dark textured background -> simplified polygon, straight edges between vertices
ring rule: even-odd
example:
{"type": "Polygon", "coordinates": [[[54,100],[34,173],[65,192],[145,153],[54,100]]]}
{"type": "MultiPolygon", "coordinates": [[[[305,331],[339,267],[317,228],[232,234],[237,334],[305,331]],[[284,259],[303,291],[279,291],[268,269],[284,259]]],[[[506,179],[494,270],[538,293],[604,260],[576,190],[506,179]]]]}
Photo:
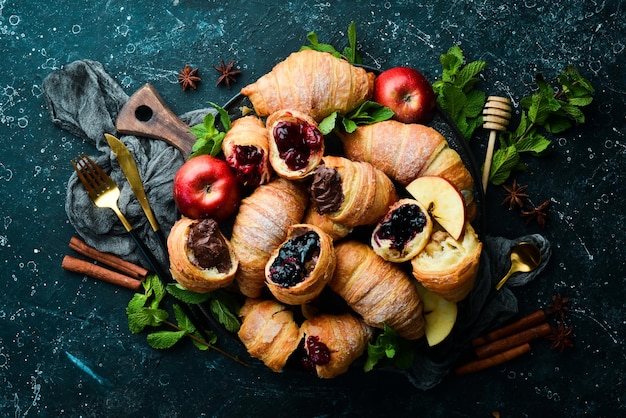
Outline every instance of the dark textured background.
{"type": "MultiPolygon", "coordinates": [[[[624,244],[624,198],[626,85],[625,80],[626,8],[625,1],[579,0],[467,1],[310,2],[144,0],[134,1],[0,1],[0,255],[0,416],[206,416],[287,415],[297,411],[304,416],[490,416],[496,410],[504,416],[612,416],[624,412],[624,244]],[[424,392],[414,389],[402,376],[380,372],[364,374],[358,370],[329,382],[292,372],[273,374],[258,364],[245,369],[216,354],[196,352],[189,344],[163,353],[149,348],[143,335],[130,335],[124,311],[130,292],[63,272],[59,266],[73,232],[63,209],[66,182],[71,173],[70,158],[94,148],[50,124],[39,87],[47,74],[76,59],[98,59],[130,95],[146,82],[153,84],[177,114],[205,106],[208,101],[224,103],[242,86],[270,70],[274,64],[305,43],[308,31],[317,31],[321,41],[344,47],[349,21],[356,21],[360,49],[365,63],[382,69],[407,64],[419,69],[432,81],[440,74],[439,55],[458,43],[470,60],[483,59],[490,63],[480,86],[486,93],[509,96],[519,113],[519,99],[533,91],[535,74],[540,73],[551,82],[566,64],[574,64],[596,87],[595,101],[586,111],[589,122],[555,137],[551,157],[527,160],[529,169],[515,177],[528,187],[535,204],[550,198],[550,219],[546,229],[525,225],[518,215],[501,206],[502,188],[488,190],[487,233],[513,238],[531,232],[543,233],[553,244],[553,260],[537,281],[517,290],[522,314],[546,306],[554,293],[571,297],[570,319],[575,331],[575,347],[563,353],[550,350],[548,341],[536,341],[530,354],[508,364],[466,378],[450,377],[435,389],[424,392]],[[232,90],[213,86],[216,74],[211,65],[234,59],[243,73],[232,90]],[[185,63],[199,68],[203,80],[198,90],[183,93],[175,78],[185,63]],[[97,379],[78,368],[69,355],[83,362],[97,374],[97,379]]],[[[483,156],[487,132],[479,132],[472,142],[478,160],[483,156]]],[[[238,349],[225,340],[225,349],[238,349]]]]}

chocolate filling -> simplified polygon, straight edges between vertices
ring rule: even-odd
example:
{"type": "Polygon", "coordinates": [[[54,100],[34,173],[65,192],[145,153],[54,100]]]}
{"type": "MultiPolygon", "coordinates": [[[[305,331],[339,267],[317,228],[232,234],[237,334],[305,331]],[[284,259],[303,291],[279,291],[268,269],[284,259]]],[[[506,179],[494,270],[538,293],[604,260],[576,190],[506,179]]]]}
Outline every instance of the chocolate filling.
{"type": "Polygon", "coordinates": [[[327,168],[324,164],[320,164],[315,171],[310,189],[310,193],[318,213],[322,214],[335,212],[339,210],[344,199],[341,177],[336,169],[327,168]]]}
{"type": "Polygon", "coordinates": [[[187,244],[194,257],[191,261],[195,266],[205,269],[215,268],[221,273],[225,273],[229,271],[232,265],[229,251],[224,238],[220,232],[216,221],[212,219],[204,219],[191,225],[187,244]]]}

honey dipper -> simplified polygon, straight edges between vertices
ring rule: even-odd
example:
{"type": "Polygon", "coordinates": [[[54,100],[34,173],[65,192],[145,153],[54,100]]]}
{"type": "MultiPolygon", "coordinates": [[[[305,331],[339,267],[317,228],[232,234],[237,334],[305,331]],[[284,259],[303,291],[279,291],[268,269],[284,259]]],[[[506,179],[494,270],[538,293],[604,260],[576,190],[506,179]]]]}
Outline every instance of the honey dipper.
{"type": "Polygon", "coordinates": [[[505,131],[509,123],[511,116],[511,110],[510,99],[496,96],[489,96],[483,110],[483,128],[491,130],[485,160],[482,179],[483,191],[486,193],[491,167],[496,136],[498,131],[505,131]]]}

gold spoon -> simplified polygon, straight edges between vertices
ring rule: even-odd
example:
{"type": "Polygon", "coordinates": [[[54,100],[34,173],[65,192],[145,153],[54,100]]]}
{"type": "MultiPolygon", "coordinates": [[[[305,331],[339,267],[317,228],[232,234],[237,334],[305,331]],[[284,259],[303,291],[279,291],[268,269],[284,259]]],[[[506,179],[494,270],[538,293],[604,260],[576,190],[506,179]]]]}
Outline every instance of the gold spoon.
{"type": "Polygon", "coordinates": [[[496,286],[496,290],[499,290],[514,273],[521,272],[529,272],[535,270],[540,264],[542,259],[540,249],[534,244],[530,242],[521,242],[513,248],[511,255],[511,267],[508,272],[500,281],[496,286]]]}

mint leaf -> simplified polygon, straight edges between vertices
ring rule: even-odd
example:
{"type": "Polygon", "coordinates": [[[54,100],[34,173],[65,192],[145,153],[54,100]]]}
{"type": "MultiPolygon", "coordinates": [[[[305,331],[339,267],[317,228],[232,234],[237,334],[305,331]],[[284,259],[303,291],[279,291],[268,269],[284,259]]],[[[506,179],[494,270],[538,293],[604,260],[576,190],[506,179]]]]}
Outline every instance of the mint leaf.
{"type": "Polygon", "coordinates": [[[176,344],[181,339],[186,335],[186,331],[158,331],[148,334],[147,339],[148,343],[152,348],[159,349],[165,349],[170,348],[176,344]]]}
{"type": "Polygon", "coordinates": [[[500,185],[504,183],[510,176],[512,171],[518,166],[520,159],[519,153],[514,145],[511,145],[499,148],[494,152],[491,167],[489,179],[493,184],[500,185]]]}
{"type": "Polygon", "coordinates": [[[342,58],[352,63],[358,64],[362,63],[361,57],[359,55],[357,50],[356,29],[356,25],[353,20],[348,27],[347,36],[349,45],[343,48],[343,53],[341,53],[332,45],[324,43],[320,43],[317,34],[313,31],[309,32],[306,37],[310,44],[302,46],[299,50],[312,50],[329,53],[338,58],[342,58]]]}
{"type": "Polygon", "coordinates": [[[212,299],[210,303],[210,309],[212,314],[218,321],[221,324],[230,332],[235,332],[239,331],[241,325],[238,318],[224,301],[219,299],[212,299]]]}
{"type": "Polygon", "coordinates": [[[190,127],[190,131],[197,139],[192,147],[192,151],[189,158],[192,158],[196,156],[208,154],[212,156],[218,155],[221,151],[221,146],[226,133],[230,130],[231,126],[230,118],[226,110],[214,103],[209,102],[217,111],[217,115],[224,131],[220,131],[216,126],[217,121],[215,115],[210,112],[204,117],[202,124],[198,124],[190,127]]]}
{"type": "Polygon", "coordinates": [[[175,297],[177,299],[188,304],[195,304],[202,303],[208,301],[212,296],[208,293],[203,294],[190,291],[184,288],[178,283],[171,283],[173,284],[168,284],[166,289],[168,293],[175,297]]]}
{"type": "Polygon", "coordinates": [[[146,326],[160,326],[169,316],[168,312],[162,309],[147,308],[147,307],[128,313],[128,320],[129,328],[132,333],[139,333],[143,331],[146,326]]]}
{"type": "Polygon", "coordinates": [[[334,130],[339,116],[339,112],[335,111],[325,118],[319,123],[318,128],[323,135],[327,135],[334,130]]]}
{"type": "Polygon", "coordinates": [[[515,147],[518,153],[522,153],[527,152],[531,153],[537,156],[542,155],[548,150],[552,142],[546,138],[542,135],[539,134],[535,131],[533,131],[515,143],[515,147]]]}
{"type": "Polygon", "coordinates": [[[367,357],[364,366],[366,372],[373,370],[376,365],[381,362],[390,362],[397,367],[403,369],[409,368],[413,361],[414,355],[414,344],[401,337],[392,329],[383,323],[383,331],[379,334],[374,342],[368,344],[367,353],[367,357]]]}

